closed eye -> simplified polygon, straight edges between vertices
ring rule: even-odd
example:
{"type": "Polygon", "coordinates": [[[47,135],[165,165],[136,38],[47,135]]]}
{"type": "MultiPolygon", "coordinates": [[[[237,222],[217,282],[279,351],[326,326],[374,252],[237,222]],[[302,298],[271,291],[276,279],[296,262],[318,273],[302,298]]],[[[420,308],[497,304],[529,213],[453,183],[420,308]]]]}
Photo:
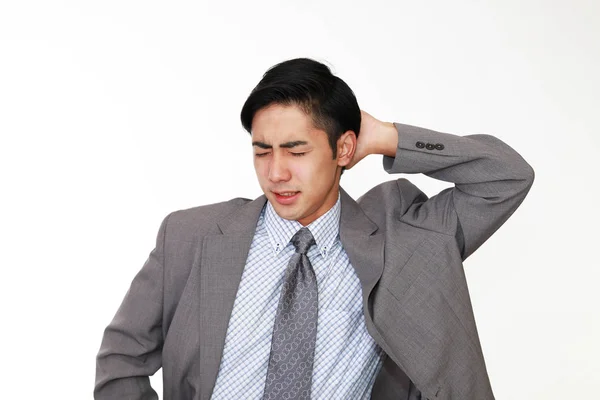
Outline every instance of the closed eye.
{"type": "Polygon", "coordinates": [[[255,153],[255,156],[258,157],[263,157],[269,154],[270,154],[270,152],[267,152],[263,153],[255,153]]]}
{"type": "Polygon", "coordinates": [[[300,153],[291,152],[292,155],[296,157],[304,156],[307,153],[305,152],[298,152],[300,153]]]}

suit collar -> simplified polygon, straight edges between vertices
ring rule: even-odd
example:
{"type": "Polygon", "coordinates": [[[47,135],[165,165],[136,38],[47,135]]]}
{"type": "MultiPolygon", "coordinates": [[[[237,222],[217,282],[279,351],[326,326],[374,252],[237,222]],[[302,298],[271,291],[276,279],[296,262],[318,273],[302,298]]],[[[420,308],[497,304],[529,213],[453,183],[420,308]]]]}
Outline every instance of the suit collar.
{"type": "Polygon", "coordinates": [[[380,277],[383,269],[383,235],[378,231],[378,227],[364,212],[357,202],[353,199],[341,188],[342,212],[340,226],[340,237],[345,250],[361,282],[365,302],[370,292],[380,277]]]}
{"type": "Polygon", "coordinates": [[[367,216],[357,202],[342,188],[340,188],[340,192],[342,211],[340,225],[340,231],[343,230],[352,234],[365,235],[370,235],[374,233],[378,230],[378,226],[367,216]]]}
{"type": "Polygon", "coordinates": [[[266,196],[263,194],[254,200],[247,203],[238,208],[233,212],[224,216],[217,224],[222,234],[226,235],[239,234],[249,234],[253,235],[261,212],[267,201],[266,196]]]}

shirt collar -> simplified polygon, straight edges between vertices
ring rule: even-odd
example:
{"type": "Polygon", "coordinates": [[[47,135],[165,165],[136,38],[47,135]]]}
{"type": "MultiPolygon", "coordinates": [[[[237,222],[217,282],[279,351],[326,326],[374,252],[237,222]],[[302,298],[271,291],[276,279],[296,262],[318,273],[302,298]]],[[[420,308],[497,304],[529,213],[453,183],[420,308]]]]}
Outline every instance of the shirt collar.
{"type": "MultiPolygon", "coordinates": [[[[323,215],[311,223],[307,227],[315,239],[316,245],[323,257],[326,258],[339,236],[339,221],[341,213],[341,205],[340,196],[338,193],[338,198],[334,206],[323,215]]],[[[287,220],[280,217],[275,211],[270,202],[267,202],[265,209],[265,226],[276,256],[289,244],[291,239],[296,232],[302,228],[302,224],[294,220],[287,220]]]]}

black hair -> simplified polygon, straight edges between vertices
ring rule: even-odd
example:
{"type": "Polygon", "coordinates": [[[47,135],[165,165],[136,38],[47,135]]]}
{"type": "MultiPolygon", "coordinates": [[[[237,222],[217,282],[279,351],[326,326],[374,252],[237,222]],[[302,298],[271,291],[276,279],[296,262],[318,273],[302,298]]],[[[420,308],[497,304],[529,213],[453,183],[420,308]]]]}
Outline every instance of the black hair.
{"type": "Polygon", "coordinates": [[[333,159],[337,154],[337,141],[345,131],[352,130],[358,136],[361,123],[361,114],[355,95],[348,85],[340,78],[332,74],[328,66],[308,58],[297,58],[282,62],[271,67],[263,76],[261,80],[248,97],[241,110],[241,121],[244,128],[247,132],[251,133],[253,119],[256,112],[272,104],[289,105],[296,105],[312,118],[313,125],[327,133],[330,146],[333,152],[333,159]]]}

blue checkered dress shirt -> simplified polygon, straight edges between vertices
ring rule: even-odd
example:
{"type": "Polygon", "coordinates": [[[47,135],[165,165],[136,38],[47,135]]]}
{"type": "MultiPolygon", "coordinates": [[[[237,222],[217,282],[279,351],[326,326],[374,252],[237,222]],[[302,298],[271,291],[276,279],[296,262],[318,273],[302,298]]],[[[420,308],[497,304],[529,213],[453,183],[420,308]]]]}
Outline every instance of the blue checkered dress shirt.
{"type": "MultiPolygon", "coordinates": [[[[329,211],[308,226],[317,244],[309,249],[308,255],[317,277],[319,302],[318,309],[318,322],[312,385],[312,399],[369,399],[375,378],[381,366],[383,352],[367,331],[363,314],[360,282],[339,239],[339,224],[341,205],[339,195],[338,201],[329,211]]],[[[274,321],[287,264],[295,249],[289,240],[302,226],[299,222],[281,219],[268,201],[260,215],[230,319],[219,371],[212,399],[260,399],[263,393],[268,365],[274,321]]]]}

